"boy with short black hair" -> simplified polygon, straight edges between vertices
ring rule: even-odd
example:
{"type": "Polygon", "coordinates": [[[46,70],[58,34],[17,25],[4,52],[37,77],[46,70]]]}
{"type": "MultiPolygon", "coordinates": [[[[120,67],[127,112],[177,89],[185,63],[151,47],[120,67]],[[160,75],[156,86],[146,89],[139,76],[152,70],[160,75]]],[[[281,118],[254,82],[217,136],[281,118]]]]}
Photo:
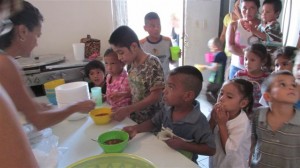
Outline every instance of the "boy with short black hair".
{"type": "Polygon", "coordinates": [[[281,31],[280,24],[277,20],[279,18],[282,8],[282,4],[281,0],[264,0],[263,3],[262,7],[261,18],[262,22],[261,23],[257,28],[253,25],[251,27],[251,32],[261,40],[266,47],[269,54],[272,56],[277,47],[281,47],[282,45],[282,35],[281,31]]]}
{"type": "Polygon", "coordinates": [[[207,120],[203,113],[200,110],[200,104],[196,99],[202,88],[203,78],[201,72],[192,66],[180,66],[171,71],[167,80],[164,92],[164,102],[170,107],[167,107],[158,112],[153,118],[148,120],[141,124],[132,126],[125,127],[124,130],[129,133],[130,137],[133,138],[138,133],[152,131],[160,131],[157,136],[166,142],[168,146],[177,150],[178,150],[194,162],[197,160],[198,154],[211,156],[215,154],[215,147],[214,138],[207,120]]]}
{"type": "Polygon", "coordinates": [[[134,122],[141,123],[153,117],[156,111],[160,110],[163,106],[162,99],[162,91],[164,87],[164,77],[163,70],[158,58],[152,55],[145,53],[140,46],[139,41],[137,36],[133,30],[127,26],[120,26],[112,33],[109,39],[109,42],[112,48],[118,55],[118,59],[120,60],[128,66],[128,77],[129,83],[131,90],[132,100],[132,104],[127,106],[118,108],[113,110],[113,119],[120,121],[129,116],[134,122]]]}
{"type": "Polygon", "coordinates": [[[105,68],[104,64],[100,61],[96,60],[92,60],[94,61],[91,61],[87,64],[85,65],[84,69],[85,75],[89,78],[91,82],[89,84],[89,89],[90,91],[92,87],[101,87],[102,94],[106,94],[106,75],[105,68]]]}
{"type": "Polygon", "coordinates": [[[170,61],[172,61],[170,54],[170,47],[172,46],[172,42],[170,38],[165,36],[161,35],[161,28],[160,19],[157,13],[153,12],[149,12],[149,13],[145,15],[144,22],[145,22],[144,29],[144,30],[148,32],[148,36],[140,40],[140,42],[141,46],[146,53],[149,53],[158,57],[162,65],[164,72],[166,78],[170,70],[169,65],[170,61]]]}
{"type": "Polygon", "coordinates": [[[252,167],[298,167],[299,165],[300,152],[299,148],[300,144],[300,111],[294,109],[294,104],[297,102],[299,95],[297,91],[297,85],[295,81],[295,78],[291,72],[285,70],[283,71],[278,71],[271,74],[264,82],[262,86],[262,91],[264,99],[269,103],[269,107],[262,107],[257,109],[254,114],[253,121],[252,154],[252,167]]]}

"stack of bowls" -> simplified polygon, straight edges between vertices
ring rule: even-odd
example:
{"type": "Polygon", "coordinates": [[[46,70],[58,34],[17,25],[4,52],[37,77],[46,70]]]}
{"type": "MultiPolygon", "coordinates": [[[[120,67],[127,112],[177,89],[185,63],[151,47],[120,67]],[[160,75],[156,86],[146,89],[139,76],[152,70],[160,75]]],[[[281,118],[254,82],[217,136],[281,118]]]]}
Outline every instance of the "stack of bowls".
{"type": "MultiPolygon", "coordinates": [[[[59,108],[65,107],[80,101],[87,100],[88,100],[90,99],[90,95],[88,87],[88,83],[83,81],[79,81],[81,82],[73,82],[61,85],[55,88],[55,92],[56,96],[57,104],[59,108]]],[[[68,117],[69,120],[76,120],[81,119],[87,116],[87,114],[75,113],[68,117]]]]}
{"type": "Polygon", "coordinates": [[[54,80],[44,83],[44,89],[47,97],[50,103],[54,104],[52,105],[57,105],[57,102],[55,93],[55,89],[56,87],[65,83],[65,80],[63,79],[58,79],[54,80]]]}

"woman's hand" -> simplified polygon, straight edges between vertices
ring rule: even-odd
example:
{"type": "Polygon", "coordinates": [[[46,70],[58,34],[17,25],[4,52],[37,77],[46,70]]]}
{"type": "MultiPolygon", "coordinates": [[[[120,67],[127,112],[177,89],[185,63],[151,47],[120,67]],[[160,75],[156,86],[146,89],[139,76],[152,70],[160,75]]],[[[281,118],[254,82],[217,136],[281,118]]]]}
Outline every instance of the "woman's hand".
{"type": "Polygon", "coordinates": [[[94,101],[92,100],[83,100],[85,101],[81,101],[76,103],[69,108],[72,108],[73,111],[78,112],[87,113],[95,108],[95,104],[96,105],[94,101]]]}

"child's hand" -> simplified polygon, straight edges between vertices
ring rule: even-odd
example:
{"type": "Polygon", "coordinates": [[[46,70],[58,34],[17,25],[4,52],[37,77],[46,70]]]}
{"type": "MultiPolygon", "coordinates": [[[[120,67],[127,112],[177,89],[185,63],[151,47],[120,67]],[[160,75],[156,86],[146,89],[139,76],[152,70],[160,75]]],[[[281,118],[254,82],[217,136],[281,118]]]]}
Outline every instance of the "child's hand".
{"type": "Polygon", "coordinates": [[[228,112],[225,111],[224,108],[222,104],[218,104],[217,108],[216,109],[216,120],[219,126],[220,125],[226,125],[227,122],[229,118],[229,116],[228,112]]]}
{"type": "Polygon", "coordinates": [[[121,129],[129,134],[129,138],[132,139],[134,136],[135,138],[135,136],[137,133],[136,127],[134,126],[126,126],[128,127],[123,127],[125,128],[121,129]]]}
{"type": "Polygon", "coordinates": [[[87,113],[95,108],[95,104],[96,105],[94,101],[92,100],[83,100],[85,101],[78,102],[74,104],[71,106],[69,107],[73,110],[71,111],[76,111],[76,112],[78,111],[83,113],[87,113]]]}
{"type": "Polygon", "coordinates": [[[182,147],[186,142],[179,138],[180,137],[173,136],[173,138],[171,138],[165,141],[168,146],[176,150],[181,149],[182,149],[182,147]]]}
{"type": "Polygon", "coordinates": [[[125,119],[130,114],[128,108],[126,107],[122,107],[118,108],[115,109],[114,107],[112,110],[113,114],[112,112],[112,119],[117,121],[121,121],[125,119]]]}

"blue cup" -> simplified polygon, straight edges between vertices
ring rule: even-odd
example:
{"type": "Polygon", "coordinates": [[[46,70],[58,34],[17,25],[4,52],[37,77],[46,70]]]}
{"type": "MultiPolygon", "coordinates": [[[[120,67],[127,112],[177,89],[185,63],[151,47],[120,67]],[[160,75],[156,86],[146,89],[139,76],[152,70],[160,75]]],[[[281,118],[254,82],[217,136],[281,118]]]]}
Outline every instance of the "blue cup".
{"type": "Polygon", "coordinates": [[[45,89],[46,95],[46,96],[51,104],[56,105],[57,105],[57,103],[55,91],[54,89],[45,89]]]}

